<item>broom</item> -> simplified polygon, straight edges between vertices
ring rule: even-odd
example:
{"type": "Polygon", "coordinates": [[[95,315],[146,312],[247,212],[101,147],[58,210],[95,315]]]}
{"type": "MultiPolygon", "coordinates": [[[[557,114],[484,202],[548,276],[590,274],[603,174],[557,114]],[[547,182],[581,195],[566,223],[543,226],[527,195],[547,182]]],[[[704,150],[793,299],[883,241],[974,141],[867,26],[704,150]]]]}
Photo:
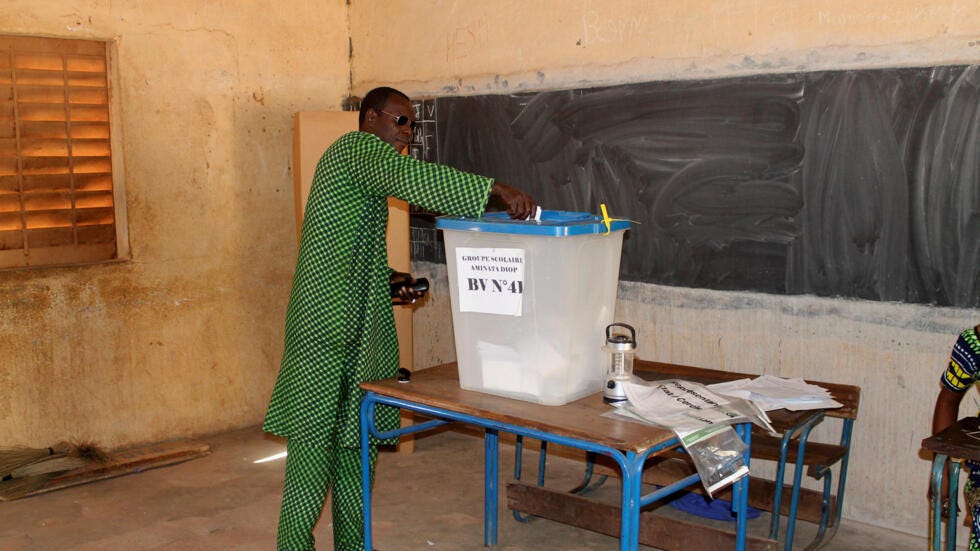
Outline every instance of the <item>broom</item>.
{"type": "Polygon", "coordinates": [[[54,478],[64,473],[78,469],[94,462],[106,462],[108,455],[97,446],[91,443],[61,443],[48,449],[16,449],[16,453],[5,453],[11,449],[0,452],[0,458],[7,459],[4,464],[11,468],[0,479],[0,501],[7,501],[30,495],[54,478]],[[15,464],[15,459],[20,462],[15,464]]]}
{"type": "Polygon", "coordinates": [[[0,448],[0,479],[9,476],[11,472],[19,468],[34,462],[51,456],[56,453],[53,447],[40,449],[38,448],[14,447],[10,448],[0,448]]]}

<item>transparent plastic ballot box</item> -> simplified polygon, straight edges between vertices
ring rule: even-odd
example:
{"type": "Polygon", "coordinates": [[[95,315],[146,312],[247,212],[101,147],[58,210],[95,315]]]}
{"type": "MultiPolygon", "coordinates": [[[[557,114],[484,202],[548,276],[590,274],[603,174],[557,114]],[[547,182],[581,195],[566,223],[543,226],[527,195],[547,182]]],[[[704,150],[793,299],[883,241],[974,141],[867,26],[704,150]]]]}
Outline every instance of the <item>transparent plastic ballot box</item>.
{"type": "Polygon", "coordinates": [[[505,213],[488,213],[483,218],[439,217],[435,226],[444,232],[459,380],[462,388],[548,405],[561,405],[601,390],[608,361],[602,350],[606,326],[613,322],[623,237],[630,224],[629,220],[610,220],[608,226],[602,218],[589,213],[545,210],[538,220],[513,220],[505,213]]]}

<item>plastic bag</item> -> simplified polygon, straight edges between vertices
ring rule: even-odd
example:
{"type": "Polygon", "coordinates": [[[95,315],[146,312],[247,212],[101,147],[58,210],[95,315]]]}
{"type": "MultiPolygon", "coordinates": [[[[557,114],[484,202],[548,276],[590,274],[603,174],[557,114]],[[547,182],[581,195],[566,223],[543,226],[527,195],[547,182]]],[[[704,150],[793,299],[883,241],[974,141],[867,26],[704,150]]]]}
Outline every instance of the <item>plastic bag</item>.
{"type": "Polygon", "coordinates": [[[749,470],[744,459],[744,455],[748,448],[731,426],[723,424],[714,424],[686,433],[677,432],[680,441],[689,454],[697,470],[705,489],[710,497],[716,491],[729,485],[748,474],[749,470]]]}

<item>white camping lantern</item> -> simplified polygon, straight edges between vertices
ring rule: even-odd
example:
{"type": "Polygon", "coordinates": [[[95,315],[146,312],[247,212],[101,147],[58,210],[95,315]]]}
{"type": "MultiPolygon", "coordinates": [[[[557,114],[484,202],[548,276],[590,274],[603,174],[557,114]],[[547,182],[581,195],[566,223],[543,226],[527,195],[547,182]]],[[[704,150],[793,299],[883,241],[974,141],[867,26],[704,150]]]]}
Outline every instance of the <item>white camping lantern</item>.
{"type": "Polygon", "coordinates": [[[626,401],[627,397],[623,385],[632,378],[634,356],[636,349],[635,329],[629,325],[620,323],[614,323],[606,326],[606,338],[603,350],[611,355],[606,378],[604,393],[604,402],[614,404],[626,401]],[[613,335],[612,330],[615,326],[628,330],[630,334],[618,333],[613,335]]]}

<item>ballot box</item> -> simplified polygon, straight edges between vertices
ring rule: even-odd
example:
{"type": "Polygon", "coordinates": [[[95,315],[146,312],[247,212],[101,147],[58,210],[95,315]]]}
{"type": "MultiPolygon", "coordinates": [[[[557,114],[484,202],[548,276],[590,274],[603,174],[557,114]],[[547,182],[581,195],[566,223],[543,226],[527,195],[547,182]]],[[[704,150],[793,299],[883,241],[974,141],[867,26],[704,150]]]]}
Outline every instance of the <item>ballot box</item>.
{"type": "Polygon", "coordinates": [[[462,388],[548,405],[561,405],[601,390],[608,361],[602,350],[606,326],[613,322],[623,237],[631,222],[624,220],[607,220],[589,213],[544,210],[538,220],[512,220],[504,213],[490,213],[479,219],[452,217],[437,218],[436,227],[444,232],[459,380],[462,388]]]}

